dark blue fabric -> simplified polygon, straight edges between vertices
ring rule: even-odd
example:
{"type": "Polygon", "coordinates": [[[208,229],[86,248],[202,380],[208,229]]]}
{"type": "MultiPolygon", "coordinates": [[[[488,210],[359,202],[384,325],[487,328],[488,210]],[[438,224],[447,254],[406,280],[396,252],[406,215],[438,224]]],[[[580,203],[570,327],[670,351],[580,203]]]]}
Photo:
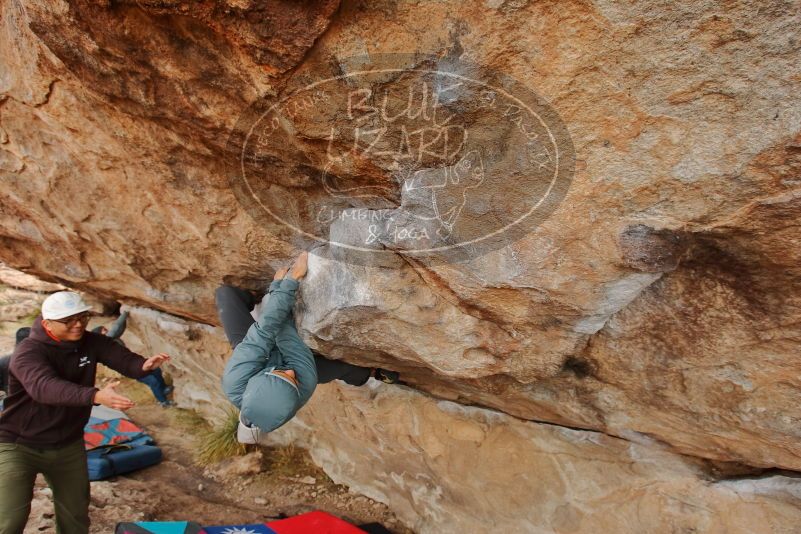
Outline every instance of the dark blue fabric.
{"type": "Polygon", "coordinates": [[[151,390],[154,396],[158,402],[163,403],[167,402],[167,390],[168,386],[164,380],[162,370],[158,368],[150,374],[137,380],[147,385],[151,390]]]}
{"type": "Polygon", "coordinates": [[[246,532],[250,534],[276,534],[276,531],[263,524],[251,524],[248,525],[211,526],[213,527],[205,526],[203,527],[206,534],[229,534],[232,532],[246,532]]]}
{"type": "Polygon", "coordinates": [[[126,444],[107,448],[95,449],[87,452],[88,471],[90,480],[95,481],[138,470],[159,463],[162,459],[162,452],[160,448],[150,445],[135,445],[126,444]]]}

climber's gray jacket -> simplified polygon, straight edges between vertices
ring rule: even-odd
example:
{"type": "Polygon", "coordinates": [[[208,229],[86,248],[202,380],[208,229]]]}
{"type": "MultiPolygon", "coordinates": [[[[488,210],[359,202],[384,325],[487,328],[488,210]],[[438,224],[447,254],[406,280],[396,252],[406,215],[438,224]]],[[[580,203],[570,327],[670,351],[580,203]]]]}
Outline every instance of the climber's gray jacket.
{"type": "Polygon", "coordinates": [[[289,277],[271,284],[266,304],[262,308],[259,319],[250,328],[245,338],[238,344],[226,365],[222,380],[222,387],[227,397],[241,412],[244,419],[266,432],[272,431],[287,422],[310,398],[317,384],[316,366],[312,353],[299,337],[295,327],[292,313],[298,282],[289,277]],[[282,370],[293,369],[298,383],[297,388],[289,379],[269,373],[275,369],[282,370]]]}

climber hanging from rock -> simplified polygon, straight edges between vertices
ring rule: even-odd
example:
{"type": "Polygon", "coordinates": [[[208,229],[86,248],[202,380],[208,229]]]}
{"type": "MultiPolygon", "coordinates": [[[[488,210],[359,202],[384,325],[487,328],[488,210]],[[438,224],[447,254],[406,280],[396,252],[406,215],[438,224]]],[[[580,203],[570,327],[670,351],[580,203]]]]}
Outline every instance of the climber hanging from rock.
{"type": "Polygon", "coordinates": [[[290,270],[284,268],[277,271],[264,299],[252,312],[256,300],[250,292],[231,286],[221,286],[216,292],[217,309],[226,335],[234,350],[226,365],[222,380],[222,387],[227,397],[241,411],[237,439],[242,443],[253,444],[258,441],[260,432],[269,432],[285,424],[310,398],[318,383],[325,383],[338,379],[355,386],[364,385],[371,376],[387,383],[397,383],[398,373],[390,371],[360,367],[340,361],[329,360],[311,351],[300,338],[296,329],[292,312],[296,291],[307,270],[308,253],[303,252],[295,261],[290,270]]]}

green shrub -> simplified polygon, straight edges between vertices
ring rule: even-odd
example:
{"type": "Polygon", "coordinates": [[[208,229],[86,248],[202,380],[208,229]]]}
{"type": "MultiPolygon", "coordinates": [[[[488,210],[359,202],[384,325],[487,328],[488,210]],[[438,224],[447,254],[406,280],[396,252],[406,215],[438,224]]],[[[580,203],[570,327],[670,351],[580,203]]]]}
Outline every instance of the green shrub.
{"type": "Polygon", "coordinates": [[[246,446],[238,442],[236,435],[239,418],[238,412],[230,407],[227,411],[226,417],[221,424],[210,433],[207,439],[199,448],[197,456],[197,462],[202,465],[209,465],[234,456],[244,455],[246,452],[246,446]]]}

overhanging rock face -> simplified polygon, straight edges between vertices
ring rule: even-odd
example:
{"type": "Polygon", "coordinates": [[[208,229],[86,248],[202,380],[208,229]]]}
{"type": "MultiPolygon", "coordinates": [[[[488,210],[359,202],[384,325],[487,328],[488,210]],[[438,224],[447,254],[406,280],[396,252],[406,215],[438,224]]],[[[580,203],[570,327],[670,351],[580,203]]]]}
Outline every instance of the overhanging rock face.
{"type": "MultiPolygon", "coordinates": [[[[492,528],[505,532],[618,532],[625,533],[691,531],[760,533],[779,532],[801,520],[801,485],[796,478],[780,473],[766,473],[759,476],[725,476],[711,463],[669,452],[664,445],[640,435],[633,442],[599,433],[524,421],[496,411],[439,400],[400,385],[386,385],[374,380],[359,388],[335,382],[319,386],[314,396],[293,421],[267,437],[270,444],[295,444],[306,448],[332,479],[387,504],[416,533],[457,533],[492,528]]],[[[175,380],[178,401],[216,419],[226,403],[216,385],[227,349],[222,331],[142,308],[132,308],[126,337],[129,347],[147,353],[169,351],[175,358],[170,370],[175,380]]]]}
{"type": "Polygon", "coordinates": [[[801,470],[801,85],[799,15],[790,4],[754,2],[719,8],[601,2],[393,3],[109,2],[3,0],[0,20],[0,260],[38,276],[191,319],[216,324],[212,290],[223,281],[257,289],[301,246],[308,247],[324,230],[326,239],[366,239],[375,248],[358,262],[341,261],[341,246],[323,246],[313,256],[298,313],[305,339],[330,356],[398,369],[413,388],[462,404],[482,405],[528,420],[539,420],[628,438],[645,435],[676,452],[728,463],[801,470]],[[528,150],[548,137],[522,118],[521,111],[501,105],[505,89],[548,104],[558,121],[547,124],[557,134],[552,147],[573,154],[570,178],[557,201],[525,231],[497,234],[491,247],[462,246],[446,257],[413,255],[404,240],[413,239],[399,212],[437,223],[415,230],[428,238],[461,239],[515,214],[539,182],[527,182],[539,169],[557,165],[528,150]],[[415,81],[440,82],[436,95],[445,113],[396,116],[374,112],[382,101],[350,98],[365,59],[401,52],[406,71],[419,55],[419,66],[439,69],[432,80],[402,74],[358,78],[377,95],[380,87],[396,106],[415,81]],[[322,201],[389,216],[393,232],[373,234],[370,218],[322,217],[322,201]],[[491,79],[493,91],[467,87],[446,91],[454,77],[491,79]],[[437,141],[411,142],[413,129],[429,132],[433,121],[441,128],[437,141]],[[308,91],[312,81],[330,76],[340,81],[330,90],[308,91]],[[273,116],[253,102],[284,102],[280,114],[273,116]],[[245,143],[243,124],[270,134],[245,143]],[[459,184],[458,196],[430,192],[443,184],[459,184]],[[256,178],[244,186],[239,171],[256,178]]]}

